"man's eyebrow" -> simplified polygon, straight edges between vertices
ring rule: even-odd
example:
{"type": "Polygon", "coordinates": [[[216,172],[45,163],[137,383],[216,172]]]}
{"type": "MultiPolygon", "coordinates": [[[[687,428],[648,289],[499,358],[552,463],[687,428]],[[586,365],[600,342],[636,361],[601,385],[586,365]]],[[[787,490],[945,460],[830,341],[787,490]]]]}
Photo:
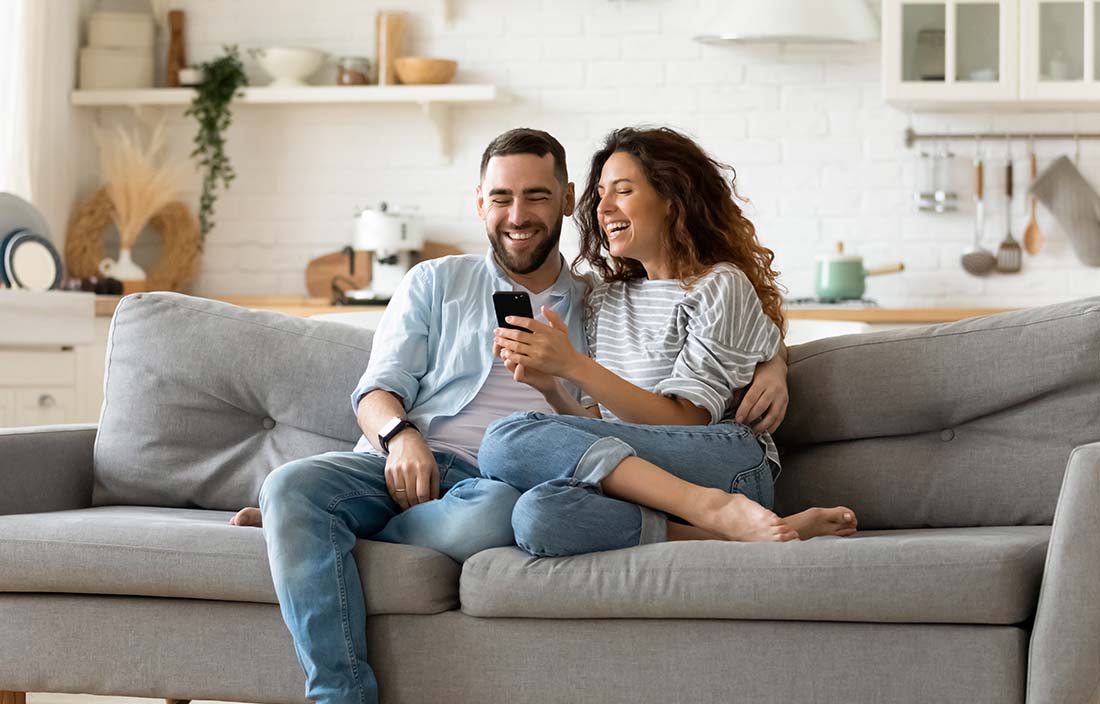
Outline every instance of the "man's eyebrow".
{"type": "MultiPolygon", "coordinates": [[[[542,194],[552,195],[552,191],[546,187],[533,187],[522,190],[523,195],[542,194]]],[[[511,189],[497,188],[489,190],[489,196],[504,195],[510,196],[514,194],[511,189]]]]}

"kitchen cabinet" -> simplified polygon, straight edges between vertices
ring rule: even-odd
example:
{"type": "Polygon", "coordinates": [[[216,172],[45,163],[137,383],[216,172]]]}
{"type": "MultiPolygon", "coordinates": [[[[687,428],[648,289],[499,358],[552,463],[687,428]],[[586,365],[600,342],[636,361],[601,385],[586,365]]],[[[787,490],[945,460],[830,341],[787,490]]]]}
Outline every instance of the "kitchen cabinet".
{"type": "Polygon", "coordinates": [[[1020,95],[1022,99],[1044,101],[1100,100],[1100,56],[1096,44],[1100,29],[1100,1],[1092,0],[1082,1],[1021,0],[1020,63],[1020,95]]]}
{"type": "Polygon", "coordinates": [[[1019,109],[1023,110],[1096,109],[1100,100],[1100,54],[1095,47],[1100,13],[1100,0],[884,0],[882,20],[882,70],[884,99],[891,104],[909,110],[1019,109]]]}
{"type": "Polygon", "coordinates": [[[952,101],[965,104],[1014,100],[1018,95],[1017,66],[1018,0],[884,0],[882,23],[882,49],[884,98],[888,101],[913,103],[952,101]]]}

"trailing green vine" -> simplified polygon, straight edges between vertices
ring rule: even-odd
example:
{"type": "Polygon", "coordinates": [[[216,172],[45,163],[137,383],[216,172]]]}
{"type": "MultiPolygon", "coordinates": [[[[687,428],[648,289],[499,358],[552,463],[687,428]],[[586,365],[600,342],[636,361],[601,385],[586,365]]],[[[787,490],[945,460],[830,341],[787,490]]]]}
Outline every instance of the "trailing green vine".
{"type": "Polygon", "coordinates": [[[195,149],[190,156],[196,157],[203,170],[203,186],[200,202],[199,222],[203,240],[213,226],[212,218],[218,181],[226,189],[235,177],[235,173],[224,150],[225,144],[224,134],[232,120],[229,104],[239,89],[248,83],[236,45],[223,47],[226,53],[215,60],[201,64],[202,80],[195,88],[195,93],[190,106],[184,114],[195,117],[199,128],[194,140],[195,149]]]}

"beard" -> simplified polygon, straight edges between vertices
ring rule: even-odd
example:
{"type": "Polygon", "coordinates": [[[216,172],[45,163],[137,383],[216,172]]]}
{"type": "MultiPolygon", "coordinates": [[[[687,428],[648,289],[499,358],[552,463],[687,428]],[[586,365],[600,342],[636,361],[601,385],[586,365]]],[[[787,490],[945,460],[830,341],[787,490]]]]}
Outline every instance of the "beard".
{"type": "Polygon", "coordinates": [[[515,256],[510,253],[506,245],[502,240],[507,237],[504,234],[487,230],[487,234],[496,258],[503,268],[512,273],[523,275],[529,274],[539,269],[546,261],[548,257],[558,244],[560,239],[563,223],[563,216],[559,215],[554,227],[548,231],[546,239],[528,254],[515,256]]]}

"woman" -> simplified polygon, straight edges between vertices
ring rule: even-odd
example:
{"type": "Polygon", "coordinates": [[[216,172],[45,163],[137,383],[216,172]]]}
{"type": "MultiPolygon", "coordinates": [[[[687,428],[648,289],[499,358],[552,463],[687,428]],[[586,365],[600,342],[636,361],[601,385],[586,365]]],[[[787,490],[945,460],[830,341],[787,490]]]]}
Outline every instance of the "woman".
{"type": "Polygon", "coordinates": [[[771,251],[762,246],[734,198],[738,195],[719,164],[690,139],[670,129],[621,129],[613,132],[592,159],[589,180],[576,209],[582,249],[573,267],[586,260],[604,280],[590,293],[589,358],[572,347],[563,323],[551,311],[543,309],[550,326],[523,317],[508,320],[532,332],[498,328],[494,344],[516,379],[537,388],[558,414],[518,413],[490,424],[479,454],[481,473],[525,491],[512,515],[518,545],[533,554],[552,556],[612,549],[669,539],[721,539],[743,541],[783,541],[825,535],[848,536],[856,531],[855,513],[846,507],[814,508],[782,519],[771,511],[780,458],[769,435],[730,421],[737,393],[751,382],[756,365],[772,359],[780,349],[783,318],[771,251]],[[577,385],[586,393],[581,404],[563,389],[561,379],[577,385]]]}

